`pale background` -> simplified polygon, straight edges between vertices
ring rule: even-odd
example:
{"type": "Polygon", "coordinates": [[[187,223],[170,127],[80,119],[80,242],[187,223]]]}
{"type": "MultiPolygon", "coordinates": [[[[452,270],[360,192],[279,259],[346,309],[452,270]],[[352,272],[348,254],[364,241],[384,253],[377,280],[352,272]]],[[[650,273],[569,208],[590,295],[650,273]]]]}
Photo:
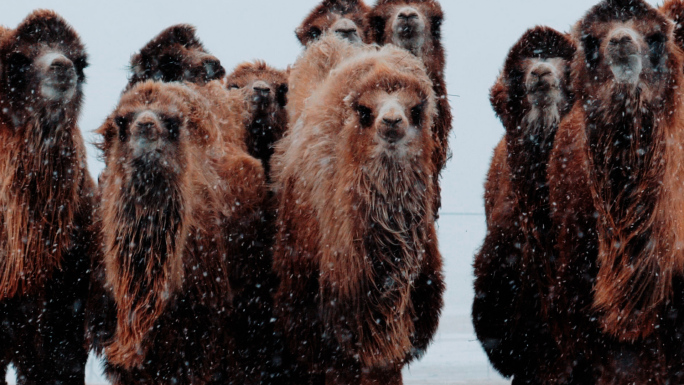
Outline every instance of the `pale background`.
{"type": "MultiPolygon", "coordinates": [[[[439,226],[441,249],[444,257],[447,280],[446,306],[436,341],[424,359],[406,370],[406,384],[506,384],[491,368],[473,333],[469,317],[472,298],[472,258],[484,237],[483,183],[493,148],[502,136],[503,129],[489,105],[488,92],[497,75],[509,49],[527,28],[543,24],[566,32],[597,0],[490,0],[486,1],[442,0],[446,18],[443,28],[443,42],[448,53],[446,75],[450,99],[454,114],[454,127],[451,145],[453,154],[443,178],[443,211],[439,226]]],[[[157,0],[153,1],[137,0],[0,0],[0,24],[13,28],[34,8],[50,8],[61,14],[80,34],[88,50],[90,66],[86,71],[85,101],[80,126],[88,142],[96,139],[92,133],[113,109],[127,80],[127,67],[130,56],[164,28],[177,23],[190,23],[197,27],[199,36],[209,50],[219,58],[228,72],[239,63],[246,60],[262,59],[274,66],[283,68],[294,62],[301,49],[293,31],[318,0],[157,0]]],[[[89,145],[89,168],[95,178],[103,167],[93,146],[89,145]]],[[[92,384],[104,384],[97,361],[90,360],[88,382],[92,384]]],[[[14,375],[10,372],[8,380],[13,383],[14,375]]]]}

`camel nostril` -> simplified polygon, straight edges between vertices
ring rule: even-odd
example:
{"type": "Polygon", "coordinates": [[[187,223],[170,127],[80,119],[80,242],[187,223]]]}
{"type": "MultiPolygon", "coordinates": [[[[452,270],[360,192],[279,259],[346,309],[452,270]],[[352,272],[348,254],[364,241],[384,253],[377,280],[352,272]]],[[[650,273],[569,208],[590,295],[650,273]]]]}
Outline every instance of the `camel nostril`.
{"type": "Polygon", "coordinates": [[[335,31],[336,33],[341,35],[346,38],[357,34],[357,30],[355,29],[339,29],[335,31]]]}
{"type": "Polygon", "coordinates": [[[254,91],[260,96],[265,96],[269,95],[271,91],[270,88],[264,87],[253,87],[254,91]]]}
{"type": "Polygon", "coordinates": [[[548,76],[552,75],[552,72],[548,70],[540,70],[536,71],[533,71],[532,74],[533,75],[538,78],[541,79],[548,76]]]}
{"type": "Polygon", "coordinates": [[[610,40],[610,44],[613,45],[624,45],[632,43],[633,39],[631,36],[627,35],[626,36],[622,36],[613,38],[610,40]]]}
{"type": "Polygon", "coordinates": [[[50,65],[50,69],[54,71],[64,73],[68,71],[74,67],[73,63],[69,60],[65,58],[59,58],[54,60],[53,60],[50,65]]]}
{"type": "Polygon", "coordinates": [[[135,130],[135,135],[140,138],[143,138],[149,141],[156,141],[159,137],[159,131],[157,126],[155,122],[151,122],[140,122],[136,123],[135,130]]]}
{"type": "Polygon", "coordinates": [[[394,127],[401,123],[403,119],[400,117],[386,117],[382,119],[384,124],[390,127],[394,127]]]}
{"type": "Polygon", "coordinates": [[[225,75],[225,71],[218,59],[209,59],[204,61],[203,65],[205,69],[207,76],[210,80],[212,79],[219,78],[225,75]]]}
{"type": "Polygon", "coordinates": [[[406,20],[414,19],[418,18],[418,17],[417,13],[413,12],[409,12],[411,13],[400,13],[398,16],[398,18],[406,20]]]}

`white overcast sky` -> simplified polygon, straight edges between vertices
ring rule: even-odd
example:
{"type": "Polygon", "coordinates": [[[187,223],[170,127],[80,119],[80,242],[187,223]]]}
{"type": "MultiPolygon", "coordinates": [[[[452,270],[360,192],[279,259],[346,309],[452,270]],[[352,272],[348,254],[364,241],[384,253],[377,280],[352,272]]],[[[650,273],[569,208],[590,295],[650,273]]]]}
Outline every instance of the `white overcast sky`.
{"type": "MultiPolygon", "coordinates": [[[[244,60],[263,59],[272,65],[282,68],[294,62],[301,49],[293,31],[309,11],[317,4],[318,0],[106,0],[1,0],[0,24],[14,28],[28,13],[37,8],[54,9],[76,28],[85,43],[90,57],[90,66],[86,71],[88,82],[85,88],[85,103],[80,124],[87,141],[95,140],[92,134],[114,107],[126,82],[126,66],[131,55],[164,28],[177,23],[190,23],[197,27],[199,36],[207,48],[220,59],[227,71],[244,60]]],[[[446,18],[443,29],[443,38],[448,57],[446,75],[454,116],[454,128],[451,143],[453,157],[446,170],[443,182],[443,211],[482,213],[483,183],[493,149],[503,133],[503,128],[492,112],[488,99],[488,91],[499,71],[508,50],[527,28],[543,24],[566,32],[597,0],[442,0],[446,18]]],[[[89,169],[96,177],[103,167],[94,148],[89,146],[89,169]]]]}

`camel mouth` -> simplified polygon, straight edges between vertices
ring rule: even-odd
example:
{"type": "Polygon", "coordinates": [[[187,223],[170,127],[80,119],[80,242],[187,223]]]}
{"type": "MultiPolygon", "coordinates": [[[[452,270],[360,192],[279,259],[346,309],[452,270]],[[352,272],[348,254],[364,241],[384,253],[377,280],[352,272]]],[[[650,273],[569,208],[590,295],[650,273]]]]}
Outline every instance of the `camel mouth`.
{"type": "Polygon", "coordinates": [[[634,54],[626,57],[622,57],[612,61],[610,64],[610,68],[617,83],[624,84],[637,84],[643,69],[641,56],[634,54]]]}

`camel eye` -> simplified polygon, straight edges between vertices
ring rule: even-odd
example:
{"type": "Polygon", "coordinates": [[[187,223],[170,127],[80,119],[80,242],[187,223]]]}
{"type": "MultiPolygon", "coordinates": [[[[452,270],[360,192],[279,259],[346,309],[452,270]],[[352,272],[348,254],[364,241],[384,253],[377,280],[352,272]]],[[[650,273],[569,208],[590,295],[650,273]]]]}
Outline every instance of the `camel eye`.
{"type": "Polygon", "coordinates": [[[169,140],[173,141],[177,140],[180,135],[180,131],[181,123],[180,119],[176,117],[165,117],[163,120],[166,128],[169,133],[169,140]]]}
{"type": "Polygon", "coordinates": [[[87,68],[89,64],[86,57],[82,56],[82,57],[77,58],[74,62],[76,69],[81,71],[86,68],[87,68]]]}
{"type": "Polygon", "coordinates": [[[122,142],[126,142],[128,138],[128,118],[124,116],[119,116],[114,119],[116,125],[118,129],[119,140],[122,142]]]}
{"type": "Polygon", "coordinates": [[[355,108],[359,116],[359,120],[362,127],[366,127],[366,128],[371,126],[373,122],[372,110],[368,107],[361,105],[359,105],[355,108]]]}
{"type": "Polygon", "coordinates": [[[316,40],[321,36],[322,32],[318,27],[311,27],[309,31],[309,35],[312,40],[316,40]]]}
{"type": "Polygon", "coordinates": [[[230,84],[228,87],[228,89],[239,89],[240,87],[236,84],[230,84]]]}
{"type": "Polygon", "coordinates": [[[8,80],[10,87],[19,90],[23,89],[27,85],[28,73],[32,64],[31,59],[21,53],[16,52],[9,57],[5,63],[6,69],[7,67],[8,80]]]}
{"type": "Polygon", "coordinates": [[[651,63],[656,68],[660,62],[664,54],[667,38],[664,34],[660,33],[655,33],[645,38],[649,46],[651,63]]]}
{"type": "Polygon", "coordinates": [[[411,117],[412,123],[415,127],[419,127],[422,126],[424,115],[424,110],[425,104],[426,103],[422,102],[421,103],[415,106],[411,109],[411,117]]]}
{"type": "Polygon", "coordinates": [[[288,85],[286,84],[282,84],[277,87],[276,96],[278,104],[282,107],[286,107],[287,101],[288,85]]]}
{"type": "Polygon", "coordinates": [[[74,62],[74,65],[78,75],[80,81],[83,81],[85,77],[84,73],[84,69],[88,67],[89,64],[85,56],[77,58],[74,62]]]}
{"type": "Polygon", "coordinates": [[[159,67],[160,73],[154,76],[161,76],[161,78],[155,80],[161,80],[165,82],[170,82],[177,81],[182,79],[183,71],[181,59],[173,55],[163,55],[159,62],[159,67]]]}
{"type": "Polygon", "coordinates": [[[584,49],[586,64],[591,68],[595,68],[599,61],[599,49],[601,43],[599,39],[591,35],[586,35],[582,37],[582,44],[584,49]]]}

